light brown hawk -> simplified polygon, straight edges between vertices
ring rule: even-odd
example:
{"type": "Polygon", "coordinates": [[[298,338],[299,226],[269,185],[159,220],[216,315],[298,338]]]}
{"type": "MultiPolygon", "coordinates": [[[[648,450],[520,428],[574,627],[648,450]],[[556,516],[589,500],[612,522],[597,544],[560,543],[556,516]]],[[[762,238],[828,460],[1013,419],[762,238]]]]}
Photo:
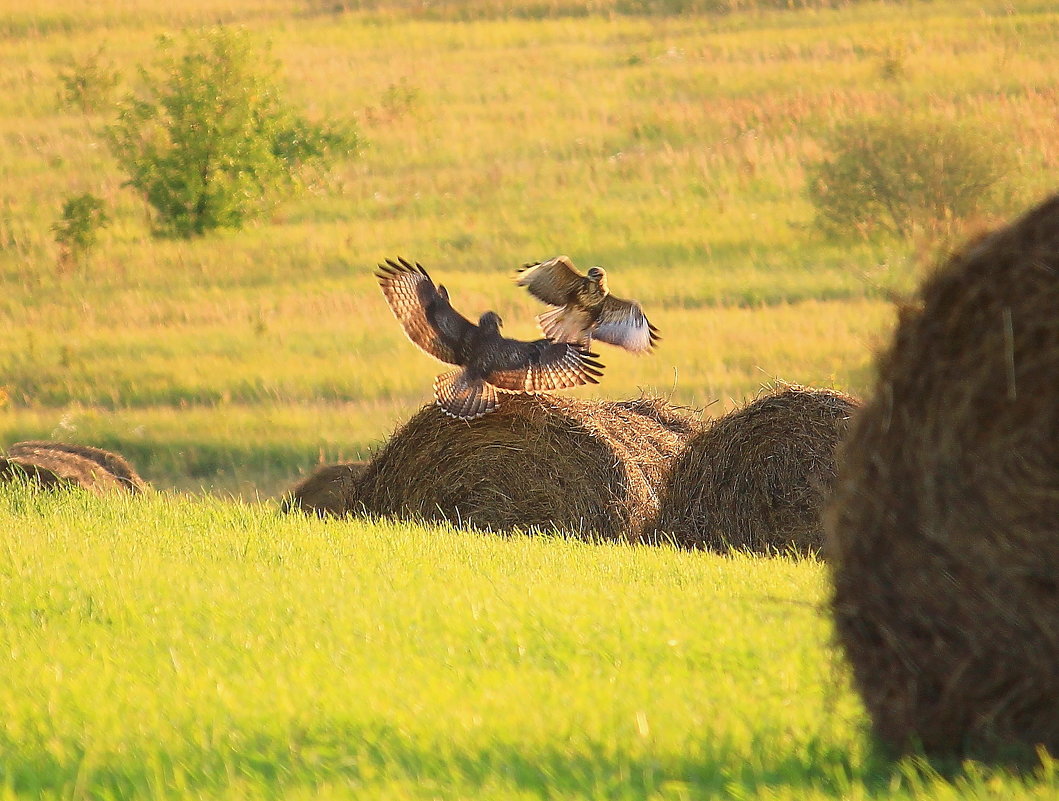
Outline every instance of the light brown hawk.
{"type": "Polygon", "coordinates": [[[610,293],[605,270],[599,266],[590,268],[586,276],[578,273],[568,256],[559,256],[544,262],[528,264],[520,268],[517,283],[539,299],[558,308],[537,316],[538,321],[545,335],[554,341],[576,343],[589,348],[593,338],[639,353],[648,352],[660,338],[655,327],[647,319],[639,303],[616,297],[610,293]]]}
{"type": "Polygon", "coordinates": [[[462,368],[437,377],[433,385],[436,402],[444,412],[459,419],[470,420],[494,411],[499,405],[498,392],[519,393],[536,393],[598,382],[603,367],[587,349],[575,344],[554,342],[544,339],[528,342],[503,337],[500,333],[501,319],[494,311],[484,312],[476,326],[451,307],[445,286],[436,286],[422,266],[401,259],[380,264],[376,275],[386,299],[410,340],[431,356],[462,368]]]}

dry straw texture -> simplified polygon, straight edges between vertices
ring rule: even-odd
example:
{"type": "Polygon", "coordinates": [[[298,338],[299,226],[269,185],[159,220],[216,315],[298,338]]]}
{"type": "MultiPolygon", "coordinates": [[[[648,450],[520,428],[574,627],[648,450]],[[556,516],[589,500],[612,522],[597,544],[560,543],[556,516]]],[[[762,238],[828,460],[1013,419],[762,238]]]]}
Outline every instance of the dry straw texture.
{"type": "Polygon", "coordinates": [[[1059,203],[1057,196],[1009,227],[974,243],[953,258],[922,287],[918,304],[904,311],[890,349],[879,358],[877,387],[841,450],[839,478],[827,517],[827,551],[834,573],[833,611],[839,640],[853,666],[854,677],[880,739],[898,750],[919,744],[931,755],[1019,753],[1039,743],[1059,754],[1059,203]]]}
{"type": "Polygon", "coordinates": [[[689,441],[687,448],[673,467],[657,524],[658,535],[685,547],[698,547],[721,551],[736,549],[762,553],[793,550],[803,553],[819,551],[823,540],[821,512],[835,475],[834,452],[858,403],[854,398],[832,390],[805,388],[791,385],[762,396],[742,408],[711,422],[689,441]]]}
{"type": "MultiPolygon", "coordinates": [[[[74,450],[80,446],[70,446],[62,443],[40,442],[23,442],[11,446],[0,462],[0,481],[27,479],[35,482],[46,488],[77,486],[99,493],[114,491],[139,492],[144,485],[130,468],[131,476],[135,476],[139,484],[135,486],[130,478],[124,478],[114,474],[103,464],[104,454],[115,456],[99,449],[89,449],[95,452],[91,456],[74,450]]],[[[121,464],[128,465],[121,457],[116,457],[121,464]]]]}
{"type": "Polygon", "coordinates": [[[33,440],[16,443],[8,448],[8,455],[32,454],[41,451],[52,451],[80,456],[95,462],[120,481],[126,490],[134,494],[147,489],[147,484],[124,457],[116,453],[95,447],[86,445],[53,441],[33,440]]]}
{"type": "MultiPolygon", "coordinates": [[[[702,428],[701,411],[688,407],[674,405],[661,398],[643,396],[636,399],[615,402],[610,405],[617,409],[633,412],[641,416],[646,416],[659,424],[670,434],[674,434],[686,439],[702,428]]],[[[672,441],[663,433],[658,445],[666,449],[672,446],[672,441]]]]}
{"type": "Polygon", "coordinates": [[[370,464],[357,489],[357,508],[371,514],[442,520],[498,531],[537,528],[615,540],[640,541],[647,521],[657,514],[660,487],[669,465],[687,441],[681,411],[660,401],[644,399],[617,403],[544,396],[509,396],[498,412],[468,423],[449,418],[433,405],[425,407],[398,431],[370,464]]]}
{"type": "Polygon", "coordinates": [[[323,517],[330,516],[339,517],[348,513],[355,497],[358,479],[365,472],[368,461],[354,461],[352,462],[322,466],[289,490],[281,500],[281,509],[285,514],[299,511],[323,517]]]}

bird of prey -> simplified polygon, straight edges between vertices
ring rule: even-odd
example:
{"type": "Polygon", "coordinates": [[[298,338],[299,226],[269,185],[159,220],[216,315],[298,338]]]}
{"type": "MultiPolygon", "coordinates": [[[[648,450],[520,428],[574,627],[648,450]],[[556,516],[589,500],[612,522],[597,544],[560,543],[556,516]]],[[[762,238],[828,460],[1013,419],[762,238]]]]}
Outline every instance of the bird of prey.
{"type": "Polygon", "coordinates": [[[558,256],[547,261],[527,264],[520,268],[516,283],[527,288],[533,296],[557,308],[537,316],[538,321],[545,335],[553,341],[575,343],[588,348],[594,338],[639,354],[649,351],[660,338],[656,328],[647,319],[639,303],[622,299],[610,294],[605,270],[598,266],[590,268],[586,276],[578,273],[568,256],[558,256]]]}
{"type": "Polygon", "coordinates": [[[442,286],[436,286],[422,266],[400,259],[386,261],[375,274],[387,301],[410,340],[432,357],[461,368],[436,377],[434,384],[435,401],[446,414],[459,419],[472,420],[494,411],[499,405],[498,393],[535,393],[597,382],[603,367],[587,349],[575,344],[553,342],[547,339],[524,341],[507,338],[500,334],[501,318],[493,310],[482,314],[476,326],[450,306],[448,291],[442,286]]]}

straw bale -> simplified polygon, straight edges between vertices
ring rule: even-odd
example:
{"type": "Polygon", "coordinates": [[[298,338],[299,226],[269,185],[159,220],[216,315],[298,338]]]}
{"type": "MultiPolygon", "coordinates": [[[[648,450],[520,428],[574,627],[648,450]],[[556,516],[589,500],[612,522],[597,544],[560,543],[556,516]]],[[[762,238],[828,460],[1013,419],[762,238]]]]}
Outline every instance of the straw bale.
{"type": "Polygon", "coordinates": [[[672,469],[656,526],[660,535],[682,546],[723,551],[734,549],[768,554],[792,550],[802,553],[818,552],[822,543],[821,511],[835,473],[834,451],[858,402],[852,397],[832,390],[786,385],[758,398],[742,408],[710,422],[692,438],[672,469]]]}
{"type": "Polygon", "coordinates": [[[579,400],[548,395],[511,395],[497,412],[469,423],[449,418],[433,405],[424,408],[399,430],[372,461],[358,485],[355,508],[369,514],[451,521],[456,524],[496,530],[556,529],[593,538],[639,542],[645,533],[645,523],[657,513],[659,492],[667,467],[683,447],[686,437],[649,416],[612,402],[579,400]]]}
{"type": "Polygon", "coordinates": [[[835,634],[853,666],[853,676],[880,740],[899,751],[920,746],[930,755],[1029,753],[1038,744],[1059,755],[1059,202],[1058,195],[1014,223],[958,252],[921,287],[917,301],[903,311],[890,348],[879,356],[876,389],[839,452],[839,475],[826,520],[826,552],[833,567],[835,634]]]}
{"type": "Polygon", "coordinates": [[[284,496],[281,502],[281,510],[286,513],[292,513],[298,511],[323,517],[329,516],[340,517],[348,513],[356,494],[357,482],[368,466],[368,461],[353,461],[339,464],[322,466],[289,490],[284,496]]]}

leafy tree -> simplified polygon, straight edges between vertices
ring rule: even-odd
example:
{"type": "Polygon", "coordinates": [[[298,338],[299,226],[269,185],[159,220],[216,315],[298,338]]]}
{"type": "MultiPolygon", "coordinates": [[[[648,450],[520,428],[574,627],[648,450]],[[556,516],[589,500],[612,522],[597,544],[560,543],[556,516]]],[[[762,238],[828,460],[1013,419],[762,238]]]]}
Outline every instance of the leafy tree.
{"type": "Polygon", "coordinates": [[[181,50],[170,37],[160,38],[160,56],[152,68],[140,68],[143,90],[128,97],[121,107],[117,121],[106,129],[107,143],[129,177],[128,183],[139,191],[154,210],[157,232],[189,238],[220,227],[238,228],[298,187],[310,167],[326,168],[334,156],[352,154],[358,145],[355,129],[322,126],[301,117],[283,101],[277,84],[278,62],[254,50],[247,31],[216,27],[187,38],[181,50]]]}

